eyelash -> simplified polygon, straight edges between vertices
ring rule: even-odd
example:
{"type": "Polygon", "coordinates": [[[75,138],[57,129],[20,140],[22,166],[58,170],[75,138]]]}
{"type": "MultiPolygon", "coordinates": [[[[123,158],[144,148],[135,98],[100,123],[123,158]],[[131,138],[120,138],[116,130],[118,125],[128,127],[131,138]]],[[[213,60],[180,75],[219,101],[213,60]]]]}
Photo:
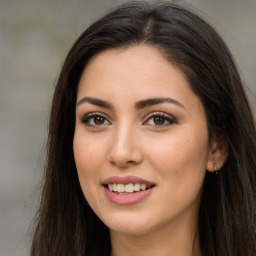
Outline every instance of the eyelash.
{"type": "MultiPolygon", "coordinates": [[[[169,126],[173,124],[176,124],[177,122],[175,118],[165,113],[161,112],[155,112],[153,113],[152,113],[147,116],[146,115],[146,120],[147,121],[143,122],[143,125],[147,123],[151,119],[157,118],[161,118],[164,123],[166,124],[158,124],[160,125],[154,124],[149,124],[147,125],[158,127],[156,128],[161,128],[169,126]]],[[[156,121],[155,119],[153,122],[156,121]]]]}
{"type": "Polygon", "coordinates": [[[97,128],[97,126],[100,126],[105,125],[107,124],[103,124],[105,123],[106,120],[109,123],[106,125],[112,124],[108,121],[108,118],[104,115],[100,113],[96,112],[94,112],[92,113],[86,114],[86,115],[82,117],[81,121],[86,125],[90,127],[97,128]],[[97,125],[95,122],[96,121],[95,118],[99,118],[98,117],[102,119],[104,122],[104,123],[102,124],[97,125]],[[90,121],[93,121],[94,123],[95,124],[90,124],[90,121]]]}
{"type": "MultiPolygon", "coordinates": [[[[165,113],[161,112],[156,112],[149,114],[145,119],[147,120],[142,123],[144,125],[154,126],[158,128],[161,128],[169,126],[173,124],[176,124],[177,122],[175,118],[165,113]],[[155,118],[160,118],[160,121],[164,121],[164,124],[149,124],[149,121],[155,118]]],[[[106,116],[102,114],[97,112],[93,112],[93,113],[86,114],[81,120],[85,125],[93,128],[97,128],[104,125],[110,125],[111,123],[106,116]],[[95,123],[96,119],[94,118],[101,118],[102,124],[97,124],[95,123]],[[89,123],[93,120],[94,124],[89,123]],[[106,121],[107,123],[107,124],[105,123],[106,121]]],[[[157,120],[153,120],[154,123],[157,120]]]]}

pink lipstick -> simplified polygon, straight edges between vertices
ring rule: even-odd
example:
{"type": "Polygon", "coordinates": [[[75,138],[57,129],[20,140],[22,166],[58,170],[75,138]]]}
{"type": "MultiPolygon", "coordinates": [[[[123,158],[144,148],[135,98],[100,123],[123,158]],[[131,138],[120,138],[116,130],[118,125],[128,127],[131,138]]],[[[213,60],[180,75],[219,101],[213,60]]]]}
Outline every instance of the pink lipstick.
{"type": "Polygon", "coordinates": [[[103,181],[102,185],[104,186],[104,189],[106,197],[112,202],[116,204],[123,205],[129,205],[137,203],[146,198],[151,194],[155,185],[154,183],[144,179],[134,176],[112,176],[103,181]]]}

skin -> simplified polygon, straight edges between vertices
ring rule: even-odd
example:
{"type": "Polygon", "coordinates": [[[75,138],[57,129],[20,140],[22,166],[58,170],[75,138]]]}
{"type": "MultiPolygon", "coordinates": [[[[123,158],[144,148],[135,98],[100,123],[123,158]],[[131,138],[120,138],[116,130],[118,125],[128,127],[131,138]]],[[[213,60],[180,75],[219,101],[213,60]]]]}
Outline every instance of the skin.
{"type": "MultiPolygon", "coordinates": [[[[93,57],[84,70],[78,86],[76,117],[76,123],[73,146],[76,165],[82,190],[88,202],[97,215],[110,229],[112,248],[112,256],[119,255],[169,255],[184,256],[192,255],[192,251],[196,228],[196,224],[203,182],[206,170],[213,171],[213,162],[217,163],[219,169],[225,160],[221,153],[224,147],[218,141],[209,143],[206,118],[204,109],[200,100],[192,91],[183,73],[175,66],[165,59],[158,50],[150,46],[140,45],[122,49],[107,50],[93,57]],[[149,196],[136,204],[125,206],[112,203],[105,195],[102,183],[105,179],[114,176],[126,176],[129,175],[137,176],[155,183],[155,187],[149,196]],[[173,98],[175,102],[166,102],[144,107],[139,109],[134,106],[139,101],[155,97],[160,98],[173,98]],[[84,96],[103,100],[112,105],[112,109],[96,105],[84,100],[84,96]],[[98,120],[92,116],[88,117],[88,114],[97,112],[98,120]],[[160,120],[151,116],[151,114],[160,115],[160,120]]],[[[197,255],[201,255],[196,239],[194,247],[197,255]]]]}

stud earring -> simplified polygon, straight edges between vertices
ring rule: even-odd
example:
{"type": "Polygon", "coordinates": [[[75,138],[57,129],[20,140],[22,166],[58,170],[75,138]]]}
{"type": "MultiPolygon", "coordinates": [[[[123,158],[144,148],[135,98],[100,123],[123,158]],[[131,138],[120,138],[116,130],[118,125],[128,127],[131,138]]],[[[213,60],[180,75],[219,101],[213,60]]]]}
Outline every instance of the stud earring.
{"type": "Polygon", "coordinates": [[[217,176],[218,173],[218,169],[216,164],[214,163],[213,165],[215,173],[216,173],[217,176]]]}

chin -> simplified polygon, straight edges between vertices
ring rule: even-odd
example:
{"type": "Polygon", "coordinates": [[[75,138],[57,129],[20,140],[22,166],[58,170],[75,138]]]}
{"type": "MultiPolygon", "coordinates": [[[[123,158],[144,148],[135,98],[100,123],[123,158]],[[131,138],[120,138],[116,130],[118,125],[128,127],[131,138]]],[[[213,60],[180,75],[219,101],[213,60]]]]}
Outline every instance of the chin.
{"type": "Polygon", "coordinates": [[[109,227],[110,231],[111,233],[111,231],[122,234],[134,236],[140,236],[144,235],[149,234],[151,228],[143,226],[139,226],[136,224],[132,224],[132,225],[128,223],[128,225],[114,225],[113,227],[109,227]]]}
{"type": "Polygon", "coordinates": [[[131,235],[141,235],[148,234],[153,228],[152,221],[148,220],[151,218],[147,218],[145,215],[140,217],[138,215],[134,217],[134,214],[127,214],[126,216],[123,214],[118,215],[120,216],[113,215],[112,218],[106,218],[102,220],[105,224],[110,230],[111,231],[124,234],[131,235]]]}

